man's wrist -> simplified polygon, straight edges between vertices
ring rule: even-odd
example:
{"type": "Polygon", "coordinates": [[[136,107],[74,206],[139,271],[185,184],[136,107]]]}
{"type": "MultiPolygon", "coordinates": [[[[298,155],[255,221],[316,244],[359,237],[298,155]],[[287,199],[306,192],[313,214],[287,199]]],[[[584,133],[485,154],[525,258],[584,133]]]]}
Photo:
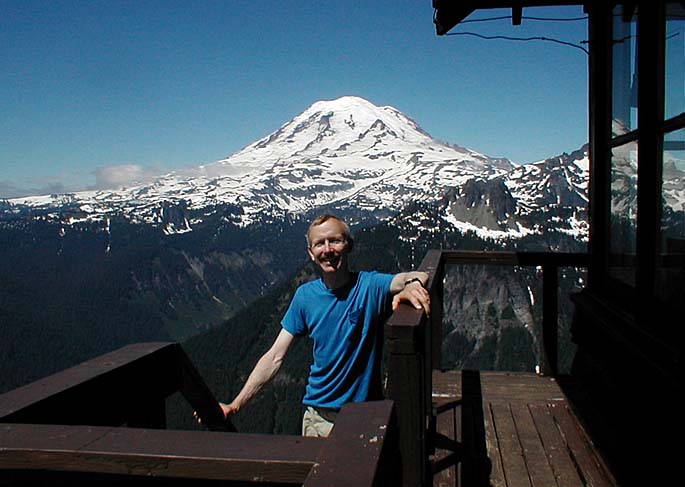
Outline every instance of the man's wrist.
{"type": "Polygon", "coordinates": [[[424,285],[422,281],[419,277],[413,277],[409,279],[407,279],[404,283],[404,287],[406,287],[411,284],[415,282],[417,282],[423,287],[424,285]]]}

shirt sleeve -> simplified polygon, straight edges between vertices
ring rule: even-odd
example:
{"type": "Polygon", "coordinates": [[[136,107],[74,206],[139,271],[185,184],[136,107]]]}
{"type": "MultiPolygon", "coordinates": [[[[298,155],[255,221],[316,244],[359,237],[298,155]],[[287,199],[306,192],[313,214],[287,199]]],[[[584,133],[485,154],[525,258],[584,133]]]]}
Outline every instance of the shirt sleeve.
{"type": "Polygon", "coordinates": [[[392,274],[388,274],[376,272],[370,272],[371,281],[377,297],[377,301],[379,304],[379,312],[386,312],[389,308],[391,301],[391,295],[390,291],[391,283],[394,277],[392,274]]]}
{"type": "Polygon", "coordinates": [[[307,327],[303,308],[302,289],[300,286],[296,291],[290,303],[289,307],[281,321],[281,326],[290,333],[295,336],[305,335],[307,332],[307,327]]]}

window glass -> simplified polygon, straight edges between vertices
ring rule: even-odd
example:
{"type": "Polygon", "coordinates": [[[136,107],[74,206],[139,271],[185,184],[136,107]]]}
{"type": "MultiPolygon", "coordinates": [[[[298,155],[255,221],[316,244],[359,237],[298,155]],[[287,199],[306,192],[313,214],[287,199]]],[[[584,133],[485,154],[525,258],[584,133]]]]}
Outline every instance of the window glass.
{"type": "Polygon", "coordinates": [[[636,245],[638,170],[637,142],[631,142],[612,149],[611,170],[611,213],[609,238],[611,259],[609,265],[609,275],[631,286],[635,286],[635,259],[636,245]]]}
{"type": "Polygon", "coordinates": [[[662,187],[661,248],[661,257],[658,268],[657,277],[657,288],[658,297],[667,302],[683,304],[681,300],[685,299],[685,274],[684,269],[685,247],[685,129],[666,134],[664,142],[662,181],[662,187]]]}
{"type": "Polygon", "coordinates": [[[612,112],[613,112],[612,127],[613,136],[619,136],[637,129],[637,39],[636,35],[637,25],[637,15],[633,13],[632,8],[619,5],[614,8],[613,45],[612,112]]]}
{"type": "Polygon", "coordinates": [[[679,2],[675,3],[668,3],[666,12],[667,16],[665,49],[666,59],[666,66],[665,87],[666,91],[665,102],[665,118],[669,119],[685,112],[685,6],[679,2]]]}

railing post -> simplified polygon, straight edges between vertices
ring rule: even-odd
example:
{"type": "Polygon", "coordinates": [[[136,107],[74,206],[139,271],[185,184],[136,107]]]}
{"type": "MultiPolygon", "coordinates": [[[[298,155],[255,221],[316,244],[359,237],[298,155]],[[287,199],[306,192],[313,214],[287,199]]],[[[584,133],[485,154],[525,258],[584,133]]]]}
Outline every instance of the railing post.
{"type": "Polygon", "coordinates": [[[541,346],[540,361],[540,371],[542,375],[549,376],[556,376],[558,372],[558,267],[554,264],[542,265],[543,279],[543,309],[541,346]]]}
{"type": "Polygon", "coordinates": [[[425,320],[421,320],[424,326],[411,326],[411,322],[416,320],[418,311],[403,305],[393,314],[387,328],[386,337],[387,367],[388,374],[387,378],[386,397],[396,403],[399,432],[399,442],[402,473],[402,485],[414,487],[423,486],[426,476],[426,410],[425,391],[426,387],[424,370],[425,364],[424,346],[422,329],[425,325],[425,320]]]}
{"type": "Polygon", "coordinates": [[[430,250],[420,265],[419,270],[429,274],[428,289],[430,293],[431,303],[431,314],[429,318],[429,333],[431,338],[430,347],[430,369],[442,369],[442,326],[443,314],[444,274],[445,270],[442,258],[442,251],[438,250],[430,250]]]}
{"type": "Polygon", "coordinates": [[[415,487],[430,484],[427,449],[428,420],[432,413],[432,369],[440,364],[440,351],[442,335],[442,285],[443,277],[442,252],[438,250],[430,250],[417,270],[429,273],[427,287],[431,297],[431,316],[427,319],[422,312],[404,304],[394,313],[388,322],[386,333],[386,344],[388,377],[386,391],[387,397],[395,401],[399,426],[400,452],[402,464],[402,485],[415,487]]]}
{"type": "Polygon", "coordinates": [[[311,471],[305,480],[303,487],[398,487],[400,474],[397,463],[397,435],[393,401],[384,401],[350,403],[344,406],[337,417],[335,426],[330,435],[325,441],[311,471]]]}

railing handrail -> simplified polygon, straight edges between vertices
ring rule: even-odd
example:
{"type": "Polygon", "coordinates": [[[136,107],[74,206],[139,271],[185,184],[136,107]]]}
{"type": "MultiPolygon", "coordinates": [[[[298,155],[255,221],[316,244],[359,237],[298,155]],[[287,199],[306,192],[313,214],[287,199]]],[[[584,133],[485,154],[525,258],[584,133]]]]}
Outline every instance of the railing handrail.
{"type": "Polygon", "coordinates": [[[124,475],[141,478],[153,476],[158,477],[247,482],[252,484],[271,483],[303,485],[307,487],[396,486],[399,478],[397,468],[397,437],[394,425],[392,401],[347,404],[341,411],[330,438],[310,438],[291,435],[273,435],[214,432],[156,430],[137,428],[114,428],[101,426],[27,424],[0,424],[0,480],[14,471],[44,473],[48,478],[51,472],[102,475],[124,475]]]}
{"type": "Polygon", "coordinates": [[[166,428],[164,399],[178,390],[190,404],[210,430],[235,431],[233,425],[225,420],[217,401],[179,344],[174,342],[149,342],[129,345],[0,395],[0,422],[52,424],[82,424],[108,426],[125,425],[152,428],[166,428]]]}
{"type": "MultiPolygon", "coordinates": [[[[60,425],[46,424],[0,424],[0,481],[14,472],[30,471],[39,476],[43,471],[49,479],[51,471],[64,474],[125,475],[135,477],[156,477],[253,482],[257,479],[262,482],[302,484],[316,463],[323,443],[323,439],[281,435],[277,436],[218,432],[158,430],[139,428],[116,428],[101,426],[60,425]]],[[[93,479],[80,477],[91,485],[93,479]]]]}
{"type": "Polygon", "coordinates": [[[470,263],[488,265],[540,266],[550,265],[557,267],[587,267],[589,260],[589,254],[585,253],[559,252],[532,252],[528,251],[522,252],[498,251],[458,251],[442,250],[441,253],[445,264],[466,264],[470,263]]]}
{"type": "Polygon", "coordinates": [[[255,483],[289,483],[311,487],[360,485],[366,487],[397,484],[385,483],[397,462],[397,436],[394,417],[394,403],[390,400],[348,404],[342,408],[331,436],[327,440],[288,435],[251,435],[225,432],[219,405],[178,343],[163,342],[131,345],[0,395],[0,484],[9,476],[28,475],[31,480],[46,480],[54,472],[75,476],[74,484],[90,482],[92,476],[115,474],[130,476],[132,481],[143,476],[223,480],[255,483]],[[211,432],[162,430],[165,426],[165,398],[179,390],[206,423],[220,431],[211,432]],[[116,427],[122,424],[136,427],[116,427]]]}

